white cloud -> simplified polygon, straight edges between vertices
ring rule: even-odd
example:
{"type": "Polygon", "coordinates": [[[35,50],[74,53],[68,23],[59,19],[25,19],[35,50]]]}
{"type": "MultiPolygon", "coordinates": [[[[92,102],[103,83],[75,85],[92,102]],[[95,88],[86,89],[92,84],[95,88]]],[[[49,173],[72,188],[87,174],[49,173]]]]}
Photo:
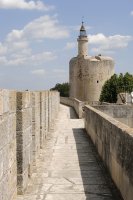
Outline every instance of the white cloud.
{"type": "Polygon", "coordinates": [[[117,49],[126,48],[128,46],[129,42],[133,40],[133,37],[131,36],[116,35],[110,36],[105,36],[104,34],[100,33],[96,35],[91,35],[87,36],[89,37],[89,43],[93,45],[95,45],[95,47],[91,50],[94,52],[104,52],[109,51],[107,52],[112,52],[117,49]]]}
{"type": "Polygon", "coordinates": [[[132,17],[133,15],[133,11],[132,10],[130,14],[131,14],[132,17]]]}
{"type": "Polygon", "coordinates": [[[38,0],[37,1],[33,0],[27,1],[29,0],[0,0],[0,8],[5,9],[19,9],[34,10],[43,10],[47,11],[54,8],[54,6],[45,5],[42,1],[38,0]]]}
{"type": "Polygon", "coordinates": [[[39,69],[31,71],[32,74],[41,76],[44,75],[45,75],[45,70],[43,69],[39,69]]]}
{"type": "Polygon", "coordinates": [[[19,66],[21,65],[26,66],[24,65],[32,66],[36,66],[41,65],[45,63],[56,59],[57,57],[56,55],[51,52],[42,52],[37,54],[33,54],[27,51],[28,52],[24,54],[16,53],[15,55],[15,53],[8,56],[7,56],[6,60],[2,60],[4,59],[1,60],[5,62],[3,64],[7,65],[8,66],[19,66]]]}
{"type": "Polygon", "coordinates": [[[3,43],[0,43],[0,57],[1,55],[0,62],[4,65],[12,66],[27,65],[32,65],[36,66],[36,65],[51,61],[56,59],[57,57],[54,52],[42,50],[42,52],[38,52],[34,53],[34,45],[39,45],[38,41],[44,42],[42,41],[45,39],[60,39],[65,38],[69,36],[69,33],[66,27],[60,25],[58,20],[57,17],[51,17],[47,15],[46,15],[34,20],[26,25],[22,30],[13,30],[8,34],[3,43]]]}
{"type": "Polygon", "coordinates": [[[14,30],[9,33],[7,37],[7,41],[14,41],[26,38],[26,39],[31,40],[39,40],[47,38],[48,39],[58,39],[65,38],[69,36],[69,32],[66,27],[59,25],[59,22],[56,16],[52,17],[47,15],[43,16],[40,16],[42,17],[36,19],[29,23],[21,30],[14,30]]]}
{"type": "Polygon", "coordinates": [[[72,49],[76,47],[76,43],[74,42],[67,42],[65,49],[67,50],[72,49]]]}
{"type": "Polygon", "coordinates": [[[43,62],[55,60],[57,57],[56,55],[51,52],[43,52],[38,54],[32,55],[29,59],[33,62],[38,62],[36,63],[40,62],[43,62]]]}
{"type": "Polygon", "coordinates": [[[14,41],[16,41],[20,40],[23,36],[23,30],[12,30],[7,36],[7,40],[8,42],[16,40],[14,41]]]}
{"type": "Polygon", "coordinates": [[[10,52],[10,55],[15,53],[16,55],[16,53],[19,54],[20,53],[22,55],[27,55],[28,53],[28,56],[31,52],[31,49],[30,49],[28,41],[24,40],[21,41],[20,39],[20,41],[8,42],[3,45],[7,48],[7,53],[9,54],[10,52]]]}
{"type": "Polygon", "coordinates": [[[7,51],[7,47],[5,46],[1,43],[0,44],[0,55],[4,55],[7,51]]]}

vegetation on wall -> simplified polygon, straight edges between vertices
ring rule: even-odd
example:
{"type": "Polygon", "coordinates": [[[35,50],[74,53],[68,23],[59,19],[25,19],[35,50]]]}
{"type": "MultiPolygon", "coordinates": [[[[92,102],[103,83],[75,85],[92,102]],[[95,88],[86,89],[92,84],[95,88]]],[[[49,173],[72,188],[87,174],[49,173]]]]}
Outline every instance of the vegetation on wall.
{"type": "Polygon", "coordinates": [[[56,90],[60,92],[60,96],[65,97],[69,97],[69,83],[67,82],[65,83],[61,83],[63,84],[58,83],[54,86],[56,87],[49,89],[52,90],[56,90]]]}
{"type": "Polygon", "coordinates": [[[125,74],[120,73],[119,75],[115,74],[108,80],[105,83],[102,89],[100,97],[100,102],[104,102],[115,103],[117,102],[117,94],[121,93],[122,92],[129,92],[133,91],[133,75],[128,73],[128,72],[125,74]]]}

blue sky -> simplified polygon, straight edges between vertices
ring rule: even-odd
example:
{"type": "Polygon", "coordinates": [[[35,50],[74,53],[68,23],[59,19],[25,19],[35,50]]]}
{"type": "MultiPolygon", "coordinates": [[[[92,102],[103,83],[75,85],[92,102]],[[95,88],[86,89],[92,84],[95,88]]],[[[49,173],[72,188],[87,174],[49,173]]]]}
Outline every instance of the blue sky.
{"type": "Polygon", "coordinates": [[[89,39],[89,55],[96,55],[101,54],[113,57],[115,61],[115,69],[116,73],[123,73],[128,72],[133,73],[133,30],[132,26],[133,22],[133,1],[119,0],[113,0],[109,1],[105,0],[82,0],[84,1],[70,0],[65,1],[59,0],[0,0],[0,88],[19,89],[28,89],[33,90],[48,89],[54,86],[55,84],[68,81],[69,73],[69,61],[72,57],[77,55],[77,39],[81,22],[83,15],[89,39]]]}

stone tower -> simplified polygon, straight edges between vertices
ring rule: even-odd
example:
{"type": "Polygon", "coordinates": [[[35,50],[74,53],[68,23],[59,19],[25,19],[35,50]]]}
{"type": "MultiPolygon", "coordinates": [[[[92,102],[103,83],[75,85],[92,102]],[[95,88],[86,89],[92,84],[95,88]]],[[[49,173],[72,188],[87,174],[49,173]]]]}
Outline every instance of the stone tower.
{"type": "Polygon", "coordinates": [[[70,97],[79,99],[79,100],[83,101],[87,101],[91,103],[95,101],[99,101],[100,94],[103,86],[106,80],[108,80],[114,73],[114,62],[112,58],[99,55],[97,56],[88,56],[88,39],[84,25],[83,21],[80,30],[80,34],[77,40],[78,42],[78,56],[73,58],[70,60],[69,71],[70,92],[70,97]]]}

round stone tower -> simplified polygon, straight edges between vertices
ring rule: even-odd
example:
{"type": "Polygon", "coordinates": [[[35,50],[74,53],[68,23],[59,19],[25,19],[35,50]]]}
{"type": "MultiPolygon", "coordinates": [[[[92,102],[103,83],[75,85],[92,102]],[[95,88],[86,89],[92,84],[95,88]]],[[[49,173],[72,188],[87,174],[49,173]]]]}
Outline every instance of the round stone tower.
{"type": "Polygon", "coordinates": [[[92,103],[96,101],[99,101],[100,93],[101,95],[102,86],[104,85],[105,81],[109,79],[114,73],[114,62],[112,58],[99,55],[97,56],[88,56],[88,39],[84,25],[83,21],[81,26],[80,33],[80,34],[77,41],[78,41],[78,56],[73,58],[70,60],[69,71],[70,92],[70,97],[79,99],[79,100],[83,101],[87,101],[88,103],[92,103]]]}

